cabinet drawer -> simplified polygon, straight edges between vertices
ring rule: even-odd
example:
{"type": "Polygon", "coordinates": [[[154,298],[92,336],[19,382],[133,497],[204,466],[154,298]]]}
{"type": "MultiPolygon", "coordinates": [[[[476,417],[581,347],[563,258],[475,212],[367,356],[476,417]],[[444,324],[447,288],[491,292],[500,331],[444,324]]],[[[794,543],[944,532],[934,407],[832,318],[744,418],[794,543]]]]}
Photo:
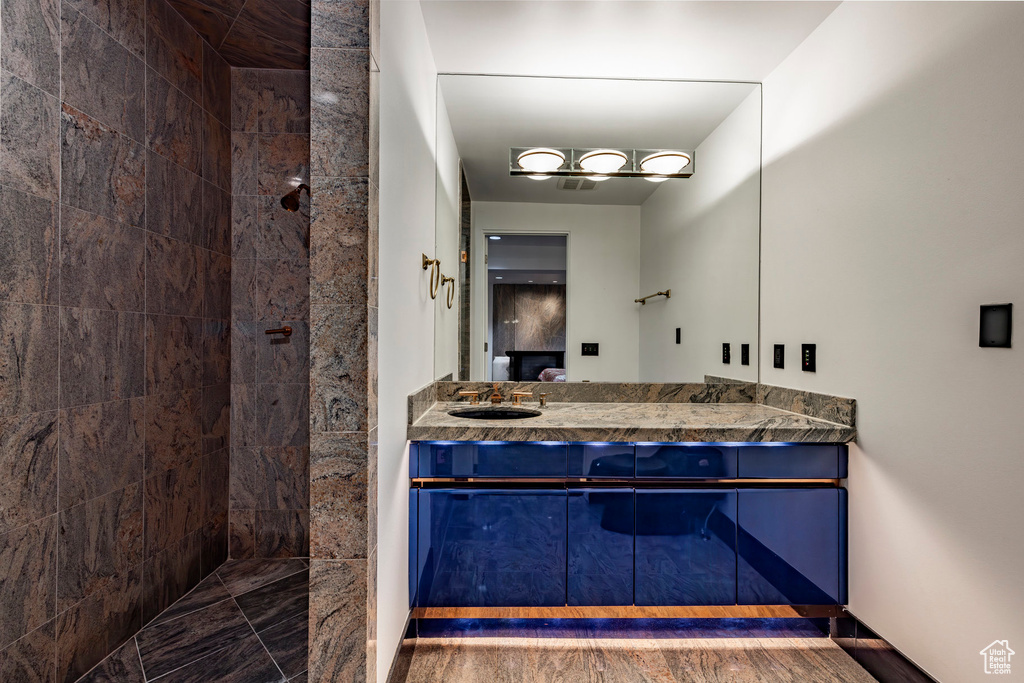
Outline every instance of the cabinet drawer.
{"type": "Polygon", "coordinates": [[[786,478],[831,479],[846,477],[847,447],[836,445],[780,445],[778,446],[743,446],[739,448],[738,463],[739,478],[786,478]]]}
{"type": "Polygon", "coordinates": [[[568,476],[573,477],[600,478],[633,478],[635,471],[635,449],[633,444],[627,443],[574,443],[568,445],[568,476]]]}
{"type": "Polygon", "coordinates": [[[567,604],[571,606],[602,605],[633,605],[634,533],[634,489],[605,488],[601,489],[573,489],[568,492],[567,591],[567,604]]]}
{"type": "Polygon", "coordinates": [[[418,444],[419,477],[566,477],[566,443],[470,442],[453,442],[435,443],[423,442],[418,444]]]}
{"type": "Polygon", "coordinates": [[[737,448],[733,446],[722,446],[706,444],[679,445],[675,444],[636,444],[636,478],[722,479],[736,477],[737,469],[737,448]]]}

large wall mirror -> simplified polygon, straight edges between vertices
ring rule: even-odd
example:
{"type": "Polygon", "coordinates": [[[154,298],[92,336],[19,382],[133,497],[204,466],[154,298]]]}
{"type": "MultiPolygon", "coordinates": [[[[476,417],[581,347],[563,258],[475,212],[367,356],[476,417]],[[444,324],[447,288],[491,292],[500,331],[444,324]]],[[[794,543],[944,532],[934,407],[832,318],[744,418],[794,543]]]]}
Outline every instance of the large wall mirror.
{"type": "Polygon", "coordinates": [[[443,273],[453,279],[438,296],[435,317],[435,377],[477,381],[701,382],[706,374],[757,381],[761,117],[761,85],[744,83],[554,78],[440,74],[437,85],[437,198],[435,255],[443,273]],[[692,176],[655,182],[641,177],[592,178],[577,176],[533,178],[509,173],[516,163],[514,148],[547,147],[560,149],[691,150],[692,176]],[[670,290],[672,295],[649,298],[642,305],[634,300],[670,290]],[[723,344],[730,344],[729,364],[723,362],[723,344]]]}

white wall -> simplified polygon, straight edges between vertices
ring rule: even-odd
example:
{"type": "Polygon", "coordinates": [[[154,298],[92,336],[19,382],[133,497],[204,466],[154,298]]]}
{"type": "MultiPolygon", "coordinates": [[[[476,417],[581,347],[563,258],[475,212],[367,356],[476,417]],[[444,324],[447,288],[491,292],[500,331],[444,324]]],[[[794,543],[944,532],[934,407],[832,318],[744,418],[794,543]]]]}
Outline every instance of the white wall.
{"type": "Polygon", "coordinates": [[[471,311],[472,378],[484,377],[483,342],[486,328],[485,287],[487,281],[482,252],[483,234],[492,232],[551,233],[568,235],[566,362],[569,381],[638,381],[638,305],[634,303],[639,287],[638,259],[640,208],[635,206],[603,206],[492,202],[473,202],[473,261],[471,311]],[[579,350],[582,342],[600,343],[600,356],[582,357],[579,350]]]}
{"type": "Polygon", "coordinates": [[[447,306],[447,287],[438,293],[438,302],[435,308],[434,365],[434,377],[439,378],[451,373],[457,378],[458,370],[459,311],[460,217],[460,191],[459,154],[442,94],[438,87],[437,91],[436,178],[436,232],[433,256],[441,261],[441,270],[443,274],[456,278],[454,299],[451,310],[447,306]]]}
{"type": "Polygon", "coordinates": [[[702,382],[706,373],[757,382],[759,186],[761,100],[757,89],[695,149],[695,173],[690,179],[664,182],[641,207],[640,292],[645,295],[671,288],[671,299],[655,298],[640,308],[640,380],[656,382],[702,382]],[[732,361],[728,366],[722,363],[722,342],[731,343],[732,361]],[[741,366],[741,346],[750,343],[751,365],[741,366]],[[675,328],[681,328],[681,344],[675,344],[675,328]]]}
{"type": "MultiPolygon", "coordinates": [[[[762,382],[857,397],[859,437],[850,462],[850,609],[940,681],[955,683],[986,680],[979,651],[995,639],[1006,639],[1018,653],[1024,652],[1024,446],[1024,349],[1021,320],[1014,350],[978,348],[979,304],[1024,301],[1024,9],[1021,3],[844,3],[764,83],[764,150],[762,240],[762,382]],[[817,373],[802,373],[794,361],[801,342],[817,343],[817,373]],[[787,343],[788,368],[782,371],[771,368],[772,343],[787,343]]],[[[1014,660],[1015,680],[1024,679],[1024,654],[1014,660]]]]}
{"type": "Polygon", "coordinates": [[[407,395],[433,380],[435,302],[428,297],[428,274],[420,268],[421,254],[434,252],[435,188],[435,73],[419,3],[383,2],[381,7],[380,142],[379,374],[378,569],[378,626],[377,669],[379,681],[385,681],[393,657],[399,645],[409,610],[407,579],[408,473],[406,439],[407,395]]]}

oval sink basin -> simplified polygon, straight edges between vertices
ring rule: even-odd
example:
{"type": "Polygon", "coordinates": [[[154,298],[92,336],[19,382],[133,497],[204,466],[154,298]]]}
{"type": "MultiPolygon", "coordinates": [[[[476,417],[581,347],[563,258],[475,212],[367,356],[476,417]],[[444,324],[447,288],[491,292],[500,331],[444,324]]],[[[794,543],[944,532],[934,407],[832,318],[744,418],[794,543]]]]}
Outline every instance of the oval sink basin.
{"type": "Polygon", "coordinates": [[[453,410],[449,411],[449,415],[462,418],[475,419],[502,420],[507,420],[529,418],[538,416],[542,414],[540,411],[525,408],[505,407],[481,407],[479,408],[466,408],[453,410]]]}

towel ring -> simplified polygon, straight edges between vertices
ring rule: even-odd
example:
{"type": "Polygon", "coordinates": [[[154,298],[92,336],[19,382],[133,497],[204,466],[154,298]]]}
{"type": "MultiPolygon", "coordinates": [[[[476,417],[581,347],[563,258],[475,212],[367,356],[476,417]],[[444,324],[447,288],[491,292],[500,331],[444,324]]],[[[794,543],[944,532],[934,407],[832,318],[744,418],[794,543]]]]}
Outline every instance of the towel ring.
{"type": "Polygon", "coordinates": [[[453,308],[455,289],[455,278],[446,276],[442,274],[441,279],[442,285],[448,284],[446,300],[447,308],[452,309],[453,308]]]}
{"type": "Polygon", "coordinates": [[[430,287],[429,292],[431,299],[436,299],[437,294],[441,284],[440,261],[436,259],[429,258],[426,254],[422,254],[422,269],[426,270],[430,267],[430,287]]]}

